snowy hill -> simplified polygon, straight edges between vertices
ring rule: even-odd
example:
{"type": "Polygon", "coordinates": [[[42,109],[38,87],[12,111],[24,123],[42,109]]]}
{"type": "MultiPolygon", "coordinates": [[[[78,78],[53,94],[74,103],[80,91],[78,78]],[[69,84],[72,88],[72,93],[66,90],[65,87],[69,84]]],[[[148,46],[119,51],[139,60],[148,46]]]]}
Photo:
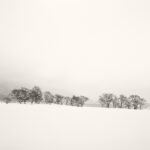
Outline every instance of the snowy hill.
{"type": "Polygon", "coordinates": [[[144,150],[150,150],[150,120],[149,122],[150,111],[146,110],[129,110],[125,109],[119,110],[120,109],[90,108],[82,108],[66,106],[47,105],[43,105],[17,104],[0,104],[0,118],[1,122],[0,133],[0,149],[3,150],[121,150],[144,150]]]}

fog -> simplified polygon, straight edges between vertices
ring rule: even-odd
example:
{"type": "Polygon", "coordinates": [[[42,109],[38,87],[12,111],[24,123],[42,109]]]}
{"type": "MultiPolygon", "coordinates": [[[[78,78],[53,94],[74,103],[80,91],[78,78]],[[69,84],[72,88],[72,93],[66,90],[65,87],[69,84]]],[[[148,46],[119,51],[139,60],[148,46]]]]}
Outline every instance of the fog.
{"type": "Polygon", "coordinates": [[[38,84],[43,90],[62,91],[62,93],[85,95],[95,99],[103,92],[112,92],[115,94],[138,94],[148,100],[150,97],[149,91],[150,87],[150,61],[149,56],[150,42],[150,2],[147,0],[107,0],[105,1],[93,0],[12,0],[0,1],[0,80],[1,83],[14,83],[23,86],[31,87],[38,84]]]}

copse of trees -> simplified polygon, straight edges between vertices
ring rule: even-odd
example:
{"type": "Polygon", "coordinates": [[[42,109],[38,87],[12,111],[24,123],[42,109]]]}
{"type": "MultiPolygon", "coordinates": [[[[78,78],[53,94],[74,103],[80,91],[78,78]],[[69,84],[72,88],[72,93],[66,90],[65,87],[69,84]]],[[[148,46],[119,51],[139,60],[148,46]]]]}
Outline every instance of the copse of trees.
{"type": "MultiPolygon", "coordinates": [[[[27,89],[29,88],[22,87],[18,89],[13,89],[9,95],[2,98],[2,101],[6,103],[7,104],[12,102],[25,103],[23,104],[30,102],[31,104],[36,103],[54,104],[65,105],[69,105],[73,106],[82,107],[84,106],[85,102],[89,100],[89,98],[84,96],[79,96],[73,95],[72,97],[66,96],[64,96],[60,94],[53,94],[49,91],[47,91],[43,93],[39,86],[35,86],[31,89],[27,89]]],[[[142,107],[146,102],[146,100],[138,95],[131,95],[128,97],[122,94],[117,97],[115,94],[111,93],[104,93],[100,96],[99,97],[98,101],[101,105],[101,107],[112,108],[123,108],[132,109],[130,108],[137,109],[142,109],[142,107]]]]}
{"type": "Polygon", "coordinates": [[[51,92],[47,91],[43,93],[39,86],[35,86],[31,89],[29,89],[24,87],[17,89],[13,89],[9,95],[4,98],[3,97],[3,102],[8,103],[6,104],[13,102],[25,103],[30,102],[31,104],[35,103],[39,103],[52,104],[52,103],[62,105],[68,105],[82,107],[88,99],[87,97],[83,96],[74,96],[70,97],[61,95],[62,94],[57,94],[53,95],[51,92]]]}
{"type": "Polygon", "coordinates": [[[30,98],[30,90],[26,88],[22,87],[21,89],[16,89],[12,90],[12,92],[11,93],[14,98],[16,98],[19,103],[23,103],[22,102],[26,103],[30,98]]]}
{"type": "Polygon", "coordinates": [[[87,97],[83,96],[73,96],[71,99],[71,105],[74,106],[82,107],[88,99],[87,97]]]}
{"type": "Polygon", "coordinates": [[[111,93],[106,93],[102,94],[99,98],[99,100],[98,100],[102,107],[105,107],[110,108],[110,106],[114,108],[125,108],[132,109],[130,108],[137,109],[142,109],[142,106],[145,104],[146,100],[137,95],[131,95],[128,97],[124,96],[126,95],[121,95],[118,97],[111,93]]]}
{"type": "Polygon", "coordinates": [[[22,103],[22,102],[25,103],[31,101],[31,103],[40,103],[43,98],[42,97],[42,93],[41,89],[37,86],[33,87],[32,89],[28,89],[23,87],[19,89],[16,89],[12,90],[10,95],[12,96],[12,100],[13,98],[17,100],[17,102],[22,103]]]}

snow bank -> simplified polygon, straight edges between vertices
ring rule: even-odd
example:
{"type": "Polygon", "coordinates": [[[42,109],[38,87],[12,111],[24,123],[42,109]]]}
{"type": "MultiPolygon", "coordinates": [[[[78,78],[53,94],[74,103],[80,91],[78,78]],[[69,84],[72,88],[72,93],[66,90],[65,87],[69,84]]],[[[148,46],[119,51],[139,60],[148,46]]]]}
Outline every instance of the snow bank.
{"type": "Polygon", "coordinates": [[[66,106],[46,105],[42,105],[6,104],[0,104],[0,150],[150,150],[150,110],[129,110],[125,109],[121,110],[117,109],[93,108],[81,108],[66,106]]]}

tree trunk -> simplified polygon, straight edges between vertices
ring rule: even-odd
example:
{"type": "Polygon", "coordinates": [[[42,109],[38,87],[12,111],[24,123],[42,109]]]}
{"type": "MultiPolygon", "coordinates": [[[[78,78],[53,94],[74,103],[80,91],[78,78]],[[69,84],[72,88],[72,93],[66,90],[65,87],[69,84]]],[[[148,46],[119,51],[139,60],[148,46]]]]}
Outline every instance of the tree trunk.
{"type": "Polygon", "coordinates": [[[137,109],[137,106],[134,106],[134,109],[137,109]]]}
{"type": "Polygon", "coordinates": [[[120,107],[121,109],[122,107],[122,101],[120,107]]]}
{"type": "Polygon", "coordinates": [[[142,105],[140,105],[140,109],[142,109],[142,105]]]}
{"type": "Polygon", "coordinates": [[[116,108],[116,106],[114,102],[113,104],[113,108],[116,108]]]}
{"type": "Polygon", "coordinates": [[[109,103],[108,104],[107,102],[106,107],[109,108],[109,103]]]}
{"type": "Polygon", "coordinates": [[[34,100],[33,98],[31,101],[31,104],[33,104],[34,100]]]}

